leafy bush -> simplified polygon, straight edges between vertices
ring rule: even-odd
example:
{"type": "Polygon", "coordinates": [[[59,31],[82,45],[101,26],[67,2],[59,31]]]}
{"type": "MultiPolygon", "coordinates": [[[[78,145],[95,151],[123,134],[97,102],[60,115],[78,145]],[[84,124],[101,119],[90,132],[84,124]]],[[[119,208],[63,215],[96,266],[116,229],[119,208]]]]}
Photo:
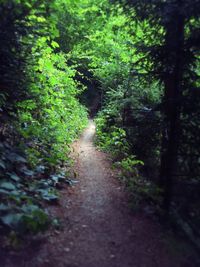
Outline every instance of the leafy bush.
{"type": "Polygon", "coordinates": [[[137,160],[135,156],[130,156],[120,161],[122,162],[118,162],[115,164],[119,169],[120,167],[121,173],[120,178],[127,187],[131,195],[134,208],[138,208],[141,204],[146,203],[150,204],[154,203],[159,204],[162,198],[161,197],[161,192],[159,188],[149,180],[148,180],[141,176],[141,175],[139,171],[140,167],[144,165],[144,162],[140,160],[137,160]]]}
{"type": "Polygon", "coordinates": [[[34,233],[45,230],[50,223],[50,220],[47,212],[44,208],[43,202],[45,201],[49,203],[57,203],[59,198],[57,188],[62,188],[64,183],[72,185],[74,180],[70,180],[66,171],[59,171],[59,173],[51,175],[47,173],[46,167],[42,165],[38,165],[36,169],[29,168],[25,155],[19,148],[15,148],[7,143],[0,143],[1,160],[0,163],[0,173],[1,177],[0,184],[0,197],[1,201],[0,210],[0,231],[6,231],[1,227],[5,227],[9,232],[14,231],[21,236],[26,233],[34,233]]]}
{"type": "Polygon", "coordinates": [[[0,129],[0,198],[1,202],[0,211],[0,227],[1,233],[9,232],[21,235],[31,232],[35,233],[46,229],[49,224],[49,217],[44,207],[44,202],[58,203],[59,195],[57,189],[62,188],[62,183],[73,184],[68,173],[62,173],[61,166],[70,164],[69,154],[71,142],[76,138],[87,124],[87,109],[80,104],[78,99],[85,87],[76,80],[77,69],[69,63],[70,55],[62,52],[56,39],[60,35],[57,26],[58,19],[57,14],[62,10],[60,1],[51,2],[43,1],[18,1],[12,0],[0,2],[0,24],[1,50],[0,54],[1,64],[0,68],[1,80],[0,109],[1,124],[0,129]]]}
{"type": "Polygon", "coordinates": [[[105,129],[105,120],[101,115],[95,120],[97,125],[96,130],[97,135],[96,140],[96,142],[98,146],[107,151],[111,152],[115,159],[123,158],[127,154],[129,150],[129,146],[126,139],[126,134],[124,130],[115,126],[111,126],[109,129],[105,129]]]}
{"type": "Polygon", "coordinates": [[[137,177],[139,176],[138,169],[136,167],[145,165],[144,164],[141,160],[137,160],[135,156],[130,156],[126,158],[125,158],[121,161],[119,166],[122,168],[122,177],[130,177],[132,176],[137,177]]]}

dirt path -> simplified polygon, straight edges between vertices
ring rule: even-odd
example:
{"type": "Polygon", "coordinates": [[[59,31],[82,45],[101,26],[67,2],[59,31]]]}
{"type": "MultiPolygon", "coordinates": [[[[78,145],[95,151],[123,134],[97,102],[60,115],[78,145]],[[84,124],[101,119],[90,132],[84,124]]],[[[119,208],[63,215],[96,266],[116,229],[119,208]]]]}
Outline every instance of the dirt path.
{"type": "Polygon", "coordinates": [[[127,196],[117,180],[113,176],[110,164],[106,154],[98,151],[93,144],[93,139],[95,132],[95,127],[92,121],[79,141],[75,143],[74,147],[76,156],[76,169],[79,182],[71,192],[63,192],[61,207],[53,208],[53,214],[62,216],[63,224],[63,230],[46,234],[46,240],[41,243],[35,243],[34,249],[27,249],[23,259],[18,256],[14,255],[12,260],[9,259],[5,265],[11,267],[17,266],[24,267],[186,267],[193,266],[191,260],[186,257],[181,257],[172,253],[166,244],[166,241],[158,223],[144,215],[134,215],[128,207],[127,196]]]}

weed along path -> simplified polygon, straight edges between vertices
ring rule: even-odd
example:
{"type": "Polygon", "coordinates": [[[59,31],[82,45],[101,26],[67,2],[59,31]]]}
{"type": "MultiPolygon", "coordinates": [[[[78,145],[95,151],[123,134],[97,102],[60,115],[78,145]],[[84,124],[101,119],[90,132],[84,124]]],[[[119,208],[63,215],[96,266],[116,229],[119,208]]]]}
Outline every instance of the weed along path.
{"type": "Polygon", "coordinates": [[[77,173],[77,180],[80,182],[70,190],[63,190],[62,194],[61,205],[57,207],[53,207],[51,212],[55,215],[61,217],[63,228],[58,230],[54,230],[47,233],[43,242],[37,243],[30,250],[28,247],[22,257],[14,255],[7,262],[4,266],[15,267],[19,266],[22,267],[185,267],[194,266],[189,258],[173,252],[166,243],[164,236],[158,223],[145,215],[134,215],[128,206],[128,202],[126,194],[118,181],[114,176],[108,156],[104,153],[97,150],[93,144],[95,129],[94,123],[90,121],[89,125],[80,139],[74,145],[75,168],[77,173]]]}

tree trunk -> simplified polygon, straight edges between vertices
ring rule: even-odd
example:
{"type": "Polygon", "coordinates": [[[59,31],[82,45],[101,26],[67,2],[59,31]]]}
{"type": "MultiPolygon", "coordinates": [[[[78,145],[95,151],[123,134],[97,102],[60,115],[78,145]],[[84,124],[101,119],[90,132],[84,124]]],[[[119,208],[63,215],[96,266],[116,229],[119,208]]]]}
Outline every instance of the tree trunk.
{"type": "Polygon", "coordinates": [[[171,19],[171,21],[166,24],[166,32],[164,52],[163,60],[164,72],[163,80],[165,89],[163,103],[164,110],[163,115],[163,123],[161,155],[160,182],[161,187],[163,190],[163,207],[166,213],[169,213],[170,206],[173,193],[173,176],[177,167],[177,162],[180,132],[180,124],[181,102],[182,91],[183,69],[183,58],[184,36],[184,20],[181,15],[177,15],[171,19]]]}

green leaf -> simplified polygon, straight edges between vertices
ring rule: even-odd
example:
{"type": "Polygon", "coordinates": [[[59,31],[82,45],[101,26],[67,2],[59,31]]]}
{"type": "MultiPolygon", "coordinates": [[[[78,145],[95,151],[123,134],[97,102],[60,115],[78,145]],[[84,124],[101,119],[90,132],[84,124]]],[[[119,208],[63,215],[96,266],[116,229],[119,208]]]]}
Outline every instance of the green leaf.
{"type": "Polygon", "coordinates": [[[59,44],[57,42],[53,41],[52,40],[51,44],[53,48],[58,48],[59,46],[59,44]]]}
{"type": "Polygon", "coordinates": [[[0,212],[5,211],[7,211],[11,208],[9,206],[2,203],[1,205],[0,203],[0,212]]]}
{"type": "Polygon", "coordinates": [[[27,160],[25,158],[18,154],[13,152],[14,153],[11,153],[7,155],[7,159],[11,161],[12,162],[28,163],[27,162],[27,160]]]}
{"type": "Polygon", "coordinates": [[[8,191],[16,190],[16,186],[12,183],[10,182],[4,182],[0,183],[0,188],[3,189],[10,190],[8,191]]]}
{"type": "Polygon", "coordinates": [[[41,165],[37,166],[36,169],[37,173],[41,173],[41,174],[45,172],[45,166],[41,165]]]}
{"type": "Polygon", "coordinates": [[[25,175],[30,177],[34,175],[34,171],[31,170],[26,168],[23,168],[22,170],[25,175]]]}
{"type": "Polygon", "coordinates": [[[46,229],[49,223],[49,219],[47,214],[42,210],[40,209],[36,209],[29,215],[24,215],[23,220],[23,222],[28,230],[36,233],[43,230],[47,230],[46,229]]]}
{"type": "Polygon", "coordinates": [[[39,192],[42,198],[47,201],[53,202],[58,200],[59,198],[59,196],[57,195],[55,190],[52,190],[52,191],[49,189],[40,189],[36,191],[39,192]]]}
{"type": "Polygon", "coordinates": [[[31,205],[26,204],[28,205],[23,205],[21,209],[23,212],[28,213],[32,213],[34,211],[39,209],[40,208],[36,205],[30,204],[31,205]]]}
{"type": "Polygon", "coordinates": [[[0,188],[0,194],[9,195],[10,193],[10,191],[0,188]]]}
{"type": "Polygon", "coordinates": [[[15,181],[16,182],[20,181],[21,178],[15,173],[7,173],[11,179],[15,181]]]}
{"type": "Polygon", "coordinates": [[[4,161],[0,160],[0,166],[2,169],[6,169],[6,165],[5,165],[4,161]]]}
{"type": "Polygon", "coordinates": [[[11,228],[15,228],[19,223],[23,215],[24,214],[18,213],[14,213],[16,214],[9,214],[5,216],[0,217],[0,219],[4,225],[9,226],[11,228]]]}

